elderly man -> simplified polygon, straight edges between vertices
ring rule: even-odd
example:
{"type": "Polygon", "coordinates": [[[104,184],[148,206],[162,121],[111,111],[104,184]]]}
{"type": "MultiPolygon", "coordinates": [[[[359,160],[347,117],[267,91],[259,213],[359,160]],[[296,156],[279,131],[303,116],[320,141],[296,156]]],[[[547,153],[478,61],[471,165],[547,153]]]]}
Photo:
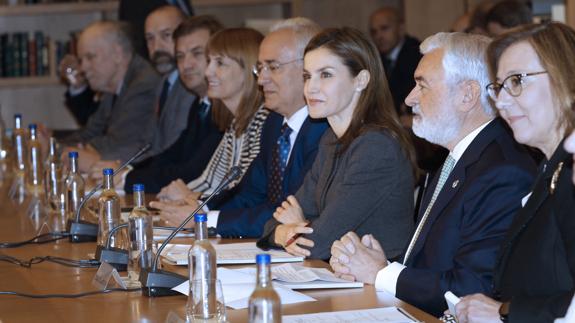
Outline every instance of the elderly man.
{"type": "Polygon", "coordinates": [[[81,68],[90,86],[94,90],[104,93],[100,104],[97,110],[89,119],[86,127],[74,133],[65,139],[65,143],[70,144],[78,143],[78,147],[71,148],[80,152],[80,169],[85,172],[97,161],[102,159],[115,160],[126,160],[143,146],[151,141],[156,124],[152,102],[155,96],[155,90],[159,82],[159,76],[146,61],[134,53],[125,23],[115,22],[97,22],[88,26],[80,35],[78,43],[78,54],[81,64],[81,68]]]}
{"type": "MultiPolygon", "coordinates": [[[[260,47],[257,64],[254,68],[265,97],[265,106],[273,111],[265,122],[261,137],[261,151],[238,186],[217,196],[208,206],[213,210],[208,213],[208,225],[217,228],[218,234],[228,237],[243,237],[256,238],[262,235],[264,226],[280,203],[301,186],[304,176],[311,167],[316,156],[320,139],[327,127],[325,120],[313,120],[309,117],[303,94],[303,54],[306,44],[320,29],[318,25],[306,18],[292,18],[280,22],[273,26],[270,33],[265,37],[260,47]],[[289,149],[280,149],[287,144],[289,149]],[[284,159],[279,156],[287,153],[284,159]],[[280,165],[283,159],[285,164],[280,165]]],[[[198,205],[194,201],[188,201],[189,205],[185,207],[172,206],[159,202],[154,202],[153,206],[158,206],[173,219],[183,220],[198,205]]]]}
{"type": "Polygon", "coordinates": [[[401,261],[389,263],[384,250],[370,234],[360,238],[352,231],[333,244],[330,263],[338,275],[376,285],[377,290],[384,290],[407,302],[438,316],[447,308],[443,295],[448,290],[459,296],[479,292],[487,293],[491,291],[492,273],[500,243],[516,212],[521,207],[521,199],[529,191],[536,165],[528,154],[513,139],[512,134],[491,108],[484,89],[489,82],[484,54],[490,39],[483,36],[457,33],[440,33],[426,39],[421,46],[423,57],[414,74],[416,85],[407,98],[406,103],[414,108],[413,130],[416,135],[449,149],[449,154],[439,174],[434,177],[424,197],[417,228],[401,261]]]}

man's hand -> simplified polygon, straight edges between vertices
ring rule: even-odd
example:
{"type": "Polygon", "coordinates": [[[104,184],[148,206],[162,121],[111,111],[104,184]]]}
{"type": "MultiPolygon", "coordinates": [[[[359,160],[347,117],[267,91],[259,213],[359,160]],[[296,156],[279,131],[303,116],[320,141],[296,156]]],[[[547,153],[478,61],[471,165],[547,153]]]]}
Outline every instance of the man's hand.
{"type": "MultiPolygon", "coordinates": [[[[167,225],[173,226],[177,226],[187,218],[196,208],[185,203],[185,202],[181,200],[179,201],[168,201],[162,202],[156,201],[150,202],[150,206],[156,208],[160,210],[160,217],[164,220],[167,225]]],[[[189,223],[188,227],[192,225],[189,223]]]]}
{"type": "Polygon", "coordinates": [[[81,69],[79,59],[75,56],[67,54],[63,57],[60,63],[58,68],[59,74],[62,80],[63,81],[70,86],[75,89],[79,89],[83,87],[87,86],[87,81],[81,69]]]}
{"type": "Polygon", "coordinates": [[[273,216],[277,221],[283,224],[293,224],[303,222],[305,222],[305,217],[303,213],[302,209],[297,200],[293,195],[288,196],[286,201],[282,202],[281,206],[278,207],[274,213],[273,216]]]}
{"type": "Polygon", "coordinates": [[[162,201],[166,201],[183,200],[187,198],[192,193],[185,183],[180,179],[178,179],[173,181],[168,185],[161,189],[161,191],[157,194],[157,198],[162,201]]]}
{"type": "Polygon", "coordinates": [[[314,246],[314,242],[300,235],[313,233],[313,228],[307,226],[308,222],[298,222],[300,223],[286,224],[281,224],[276,227],[274,234],[274,242],[279,245],[283,246],[287,252],[293,255],[306,257],[310,255],[310,250],[300,247],[303,246],[310,248],[314,246]],[[293,238],[295,238],[288,246],[287,244],[293,238]]]}
{"type": "Polygon", "coordinates": [[[456,315],[459,323],[485,323],[500,322],[499,308],[501,307],[501,303],[494,300],[482,294],[473,294],[461,298],[459,303],[456,306],[456,315]]]}
{"type": "MultiPolygon", "coordinates": [[[[108,168],[117,169],[121,164],[122,163],[118,160],[114,161],[104,160],[100,160],[92,165],[92,166],[89,173],[90,177],[96,180],[101,180],[103,177],[102,171],[104,168],[108,168]]],[[[116,179],[119,176],[115,176],[116,179]]]]}
{"type": "Polygon", "coordinates": [[[374,284],[378,272],[387,266],[387,259],[384,251],[380,244],[371,234],[363,236],[361,240],[354,232],[348,232],[339,240],[334,242],[332,246],[332,256],[330,260],[330,264],[338,276],[350,280],[352,279],[366,283],[374,284]]]}
{"type": "Polygon", "coordinates": [[[88,173],[93,165],[97,162],[101,160],[100,154],[90,145],[84,146],[80,144],[76,147],[66,147],[63,149],[62,158],[67,160],[68,152],[73,151],[77,151],[79,155],[78,160],[78,165],[79,171],[84,173],[88,173]]]}

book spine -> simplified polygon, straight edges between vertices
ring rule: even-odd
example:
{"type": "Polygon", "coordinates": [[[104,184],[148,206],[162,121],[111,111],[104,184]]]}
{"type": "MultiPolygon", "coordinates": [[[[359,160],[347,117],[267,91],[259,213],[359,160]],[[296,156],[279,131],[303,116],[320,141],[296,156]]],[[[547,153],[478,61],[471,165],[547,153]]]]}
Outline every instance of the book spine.
{"type": "Polygon", "coordinates": [[[29,65],[28,58],[29,54],[28,49],[28,34],[27,32],[24,32],[20,33],[20,48],[21,52],[20,57],[20,75],[23,76],[28,76],[30,75],[29,70],[29,65]]]}
{"type": "Polygon", "coordinates": [[[30,32],[29,35],[28,45],[28,49],[29,75],[32,76],[36,76],[37,74],[37,56],[36,41],[33,32],[30,32]]]}

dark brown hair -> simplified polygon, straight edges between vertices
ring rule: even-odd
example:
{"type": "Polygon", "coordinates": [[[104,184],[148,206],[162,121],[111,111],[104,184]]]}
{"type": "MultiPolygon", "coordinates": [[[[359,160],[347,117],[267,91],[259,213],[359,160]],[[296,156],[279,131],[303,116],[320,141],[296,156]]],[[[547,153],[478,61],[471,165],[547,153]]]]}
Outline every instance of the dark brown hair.
{"type": "Polygon", "coordinates": [[[362,70],[367,70],[370,74],[370,80],[360,96],[349,126],[342,137],[338,139],[341,146],[340,152],[345,151],[354,140],[366,131],[375,128],[386,129],[390,135],[398,141],[411,163],[415,175],[416,171],[416,159],[411,140],[407,132],[403,127],[396,112],[391,94],[377,49],[359,30],[347,27],[327,29],[314,37],[308,44],[304,53],[320,48],[324,48],[334,55],[338,56],[354,77],[358,75],[362,70]]]}
{"type": "Polygon", "coordinates": [[[188,17],[177,27],[172,36],[174,41],[181,37],[186,36],[200,29],[205,29],[209,31],[211,36],[225,27],[217,19],[210,15],[200,15],[198,16],[188,17]]]}
{"type": "Polygon", "coordinates": [[[254,115],[263,103],[263,95],[252,72],[252,66],[256,65],[258,57],[259,46],[263,39],[263,35],[259,32],[250,28],[232,28],[222,30],[216,33],[211,37],[207,46],[207,53],[213,55],[220,55],[225,56],[237,62],[242,69],[245,80],[242,91],[243,92],[235,118],[235,131],[236,137],[240,136],[247,128],[254,115]]]}
{"type": "Polygon", "coordinates": [[[491,79],[495,83],[500,58],[505,50],[514,44],[524,41],[529,43],[536,52],[543,67],[547,71],[555,97],[560,106],[558,113],[559,117],[559,127],[564,127],[565,133],[560,135],[564,136],[574,128],[573,109],[575,105],[575,80],[572,75],[575,70],[575,31],[565,24],[554,22],[549,23],[524,25],[503,34],[494,40],[488,47],[487,57],[491,79]]]}

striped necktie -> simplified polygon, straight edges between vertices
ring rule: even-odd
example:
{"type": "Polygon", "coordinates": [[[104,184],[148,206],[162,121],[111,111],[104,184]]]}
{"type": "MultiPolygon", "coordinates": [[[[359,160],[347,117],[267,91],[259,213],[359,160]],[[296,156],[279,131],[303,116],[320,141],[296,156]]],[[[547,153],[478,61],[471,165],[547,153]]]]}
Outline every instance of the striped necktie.
{"type": "Polygon", "coordinates": [[[410,255],[415,244],[418,238],[434,204],[442,188],[443,187],[456,163],[455,159],[449,154],[443,165],[438,182],[436,186],[430,201],[421,220],[420,221],[416,230],[411,240],[405,255],[403,262],[405,264],[410,255]]]}
{"type": "Polygon", "coordinates": [[[290,140],[290,135],[292,130],[287,123],[284,123],[281,129],[281,133],[277,141],[277,144],[272,156],[272,171],[269,182],[270,201],[273,205],[280,202],[283,195],[282,185],[285,169],[287,165],[289,152],[291,147],[290,140]]]}

